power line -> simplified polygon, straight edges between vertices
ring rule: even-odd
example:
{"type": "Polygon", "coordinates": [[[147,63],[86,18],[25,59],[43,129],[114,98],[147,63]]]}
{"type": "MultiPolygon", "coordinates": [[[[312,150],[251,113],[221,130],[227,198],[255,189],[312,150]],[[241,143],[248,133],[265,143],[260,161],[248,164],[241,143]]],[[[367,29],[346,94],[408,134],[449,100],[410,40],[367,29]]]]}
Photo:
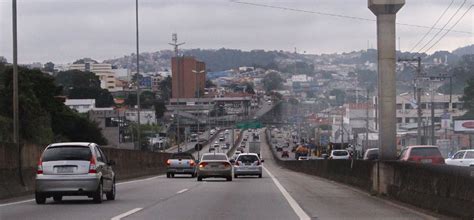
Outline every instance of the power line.
{"type": "Polygon", "coordinates": [[[451,21],[459,12],[462,8],[463,7],[467,0],[464,0],[463,2],[456,11],[449,19],[446,23],[432,38],[420,49],[416,52],[418,53],[420,52],[425,48],[440,34],[451,21]]]}
{"type": "Polygon", "coordinates": [[[428,31],[429,32],[426,32],[424,36],[414,45],[410,51],[410,53],[422,42],[433,29],[438,23],[448,10],[454,2],[454,0],[451,1],[451,2],[441,15],[439,17],[437,20],[428,31]]]}
{"type": "Polygon", "coordinates": [[[468,12],[472,9],[473,5],[471,5],[459,19],[452,25],[450,29],[443,34],[434,44],[425,51],[425,53],[429,51],[443,39],[452,29],[453,28],[457,25],[468,12]]]}
{"type": "MultiPolygon", "coordinates": [[[[258,3],[246,2],[244,1],[230,0],[230,2],[238,4],[249,5],[260,7],[270,8],[289,11],[298,12],[300,12],[312,14],[316,14],[326,16],[327,16],[350,19],[356,20],[365,21],[375,22],[377,20],[367,18],[352,16],[337,14],[318,11],[313,11],[301,9],[291,8],[287,7],[270,5],[258,3]]],[[[414,24],[400,23],[396,23],[397,25],[404,26],[428,29],[432,27],[420,25],[414,24]]],[[[473,34],[473,32],[469,31],[463,31],[453,30],[453,32],[468,34],[473,34]]],[[[439,30],[442,28],[436,28],[436,27],[432,29],[439,30]]]]}

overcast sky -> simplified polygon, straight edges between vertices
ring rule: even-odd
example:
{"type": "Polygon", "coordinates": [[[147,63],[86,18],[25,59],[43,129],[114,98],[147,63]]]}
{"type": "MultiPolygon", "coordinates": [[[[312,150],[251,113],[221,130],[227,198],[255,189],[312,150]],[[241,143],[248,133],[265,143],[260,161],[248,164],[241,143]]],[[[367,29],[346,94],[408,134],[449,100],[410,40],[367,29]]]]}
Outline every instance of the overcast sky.
{"type": "MultiPolygon", "coordinates": [[[[366,49],[368,44],[376,47],[376,35],[375,22],[335,17],[234,3],[227,0],[139,0],[140,52],[150,52],[172,48],[168,44],[171,40],[171,33],[178,32],[179,41],[187,43],[181,48],[231,48],[247,50],[256,49],[293,51],[296,46],[297,51],[315,54],[341,52],[366,49]]],[[[18,29],[19,63],[41,62],[68,63],[84,56],[99,60],[123,56],[135,52],[135,0],[18,0],[18,29]]],[[[367,6],[367,0],[241,0],[246,2],[365,18],[376,19],[367,6]]],[[[397,22],[430,27],[453,0],[407,0],[406,4],[397,15],[397,22]]],[[[473,43],[474,20],[472,8],[453,30],[469,33],[451,32],[436,46],[430,52],[441,50],[451,50],[473,43]]],[[[4,56],[11,62],[12,53],[11,10],[11,0],[0,0],[0,56],[4,56]]],[[[409,51],[423,36],[429,29],[398,25],[397,31],[402,51],[409,51]]],[[[465,0],[455,0],[437,26],[442,27],[465,0]]],[[[472,0],[467,0],[463,7],[446,28],[450,27],[473,4],[472,0]]],[[[428,42],[438,31],[434,29],[424,42],[428,42]]]]}

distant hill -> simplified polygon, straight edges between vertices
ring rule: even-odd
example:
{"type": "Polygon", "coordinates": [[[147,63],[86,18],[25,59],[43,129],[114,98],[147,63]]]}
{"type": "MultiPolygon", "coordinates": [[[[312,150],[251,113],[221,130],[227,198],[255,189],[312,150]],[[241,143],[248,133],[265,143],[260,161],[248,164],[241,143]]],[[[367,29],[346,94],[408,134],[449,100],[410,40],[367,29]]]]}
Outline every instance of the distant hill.
{"type": "MultiPolygon", "coordinates": [[[[309,65],[324,65],[329,64],[333,65],[346,64],[351,64],[362,65],[367,62],[372,63],[377,63],[377,50],[373,49],[341,53],[315,55],[313,54],[300,54],[282,51],[270,51],[258,50],[244,51],[236,49],[230,49],[223,48],[219,49],[195,49],[183,50],[183,54],[187,56],[193,56],[200,60],[205,62],[208,70],[213,71],[222,71],[235,68],[242,66],[251,66],[277,68],[281,70],[294,69],[294,65],[300,63],[305,63],[309,65]]],[[[470,53],[474,50],[474,45],[471,45],[457,49],[451,53],[447,51],[438,51],[430,55],[424,54],[419,54],[397,51],[397,57],[404,57],[409,58],[419,56],[423,57],[423,62],[429,64],[444,63],[447,58],[447,63],[451,65],[457,63],[463,54],[470,53]]],[[[147,72],[151,72],[162,71],[170,68],[170,60],[173,55],[172,50],[160,50],[162,51],[140,53],[140,65],[142,71],[147,72]]],[[[136,54],[131,54],[120,58],[105,60],[104,63],[109,63],[118,68],[127,68],[133,71],[136,69],[136,54]]]]}
{"type": "Polygon", "coordinates": [[[459,48],[453,51],[453,54],[457,54],[455,55],[460,56],[471,54],[474,54],[474,44],[464,47],[459,48]]]}

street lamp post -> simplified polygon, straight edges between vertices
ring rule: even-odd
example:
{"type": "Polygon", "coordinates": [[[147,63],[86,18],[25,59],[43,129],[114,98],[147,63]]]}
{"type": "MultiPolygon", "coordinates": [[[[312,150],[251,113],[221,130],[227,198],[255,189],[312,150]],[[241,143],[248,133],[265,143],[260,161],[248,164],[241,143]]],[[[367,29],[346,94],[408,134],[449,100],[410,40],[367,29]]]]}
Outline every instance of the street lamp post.
{"type": "Polygon", "coordinates": [[[138,125],[137,130],[137,137],[138,147],[136,148],[140,149],[141,147],[140,142],[141,144],[141,137],[140,118],[140,89],[139,60],[139,36],[138,17],[138,0],[136,0],[136,53],[137,51],[136,57],[137,55],[136,62],[137,65],[136,82],[137,104],[137,121],[138,125]]]}
{"type": "MultiPolygon", "coordinates": [[[[192,70],[193,73],[195,73],[196,86],[198,102],[198,106],[199,106],[200,98],[200,84],[198,80],[198,75],[200,74],[204,74],[205,72],[205,70],[198,71],[196,70],[192,70]]],[[[199,135],[200,128],[200,124],[199,119],[200,119],[198,116],[197,121],[197,132],[199,135]]],[[[199,112],[200,114],[200,110],[198,110],[199,112]]]]}

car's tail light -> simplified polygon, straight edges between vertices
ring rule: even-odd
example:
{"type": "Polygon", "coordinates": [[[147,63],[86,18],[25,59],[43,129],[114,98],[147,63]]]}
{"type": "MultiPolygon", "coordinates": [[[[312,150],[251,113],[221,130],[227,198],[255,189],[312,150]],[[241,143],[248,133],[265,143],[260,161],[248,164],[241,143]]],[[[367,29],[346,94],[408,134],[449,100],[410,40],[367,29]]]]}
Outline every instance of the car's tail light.
{"type": "Polygon", "coordinates": [[[93,155],[90,160],[89,173],[97,173],[96,159],[93,155]]]}
{"type": "Polygon", "coordinates": [[[41,156],[38,162],[37,169],[37,174],[43,174],[42,160],[41,156]]]}
{"type": "Polygon", "coordinates": [[[169,158],[166,162],[166,165],[169,166],[170,166],[171,162],[171,160],[169,158]]]}
{"type": "Polygon", "coordinates": [[[261,162],[259,161],[257,161],[257,166],[261,165],[261,162]]]}
{"type": "Polygon", "coordinates": [[[196,161],[192,160],[189,162],[190,166],[195,166],[195,162],[196,161]]]}
{"type": "Polygon", "coordinates": [[[240,164],[240,162],[239,161],[235,161],[234,165],[237,166],[241,165],[240,164]]]}
{"type": "Polygon", "coordinates": [[[200,168],[204,168],[208,163],[204,162],[200,163],[199,166],[200,168]]]}
{"type": "Polygon", "coordinates": [[[224,162],[222,163],[226,168],[231,166],[231,164],[227,162],[224,162]]]}

